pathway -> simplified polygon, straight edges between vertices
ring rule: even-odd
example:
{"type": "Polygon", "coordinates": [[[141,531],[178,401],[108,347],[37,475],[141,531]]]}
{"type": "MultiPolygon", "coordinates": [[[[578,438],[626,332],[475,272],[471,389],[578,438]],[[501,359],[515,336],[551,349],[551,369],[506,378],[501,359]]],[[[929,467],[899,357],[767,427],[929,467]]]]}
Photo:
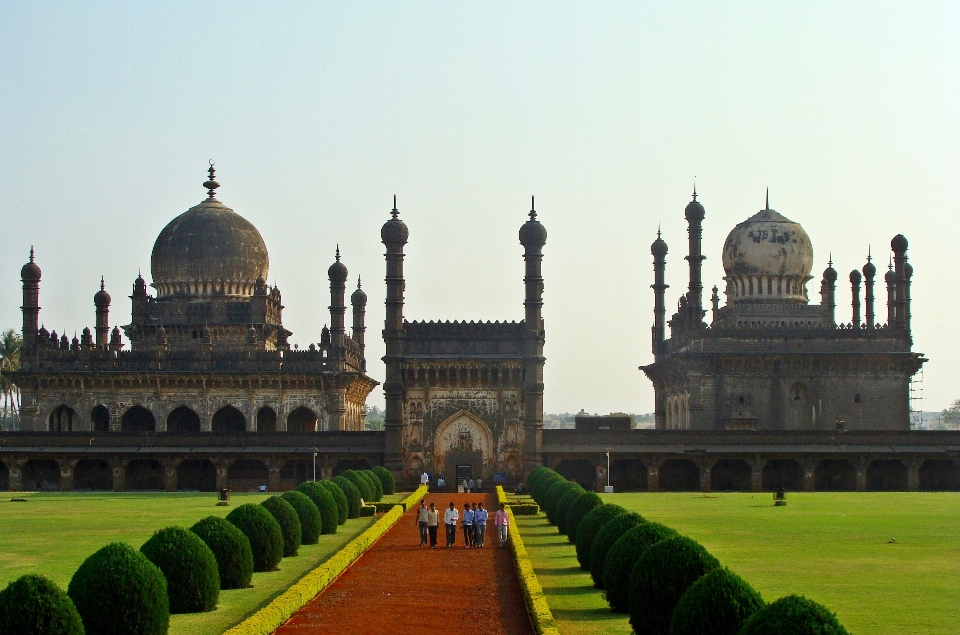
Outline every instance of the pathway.
{"type": "Polygon", "coordinates": [[[452,500],[462,512],[464,502],[483,502],[488,509],[496,509],[496,496],[479,494],[427,494],[426,503],[434,502],[441,510],[441,523],[436,550],[420,546],[414,509],[408,512],[372,547],[332,584],[288,620],[274,635],[400,635],[433,632],[461,635],[532,635],[532,629],[509,548],[498,549],[492,514],[489,521],[485,549],[465,549],[460,533],[455,548],[445,549],[442,511],[452,500]]]}

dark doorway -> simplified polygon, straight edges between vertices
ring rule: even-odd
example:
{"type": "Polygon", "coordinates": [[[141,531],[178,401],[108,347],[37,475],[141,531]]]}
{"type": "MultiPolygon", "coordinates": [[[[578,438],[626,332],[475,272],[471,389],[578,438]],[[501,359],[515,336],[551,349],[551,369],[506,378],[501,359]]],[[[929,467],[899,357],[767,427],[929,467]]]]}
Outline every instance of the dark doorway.
{"type": "Polygon", "coordinates": [[[91,410],[91,418],[93,430],[97,432],[109,432],[110,417],[108,409],[102,405],[98,405],[91,410]]]}
{"type": "Polygon", "coordinates": [[[126,411],[123,415],[121,421],[121,430],[124,432],[150,432],[155,431],[156,427],[155,419],[152,413],[142,406],[134,406],[126,411]]]}
{"type": "Polygon", "coordinates": [[[464,480],[470,480],[473,474],[472,465],[457,465],[455,474],[456,478],[456,483],[459,484],[464,482],[464,480]]]}
{"type": "Polygon", "coordinates": [[[193,410],[185,406],[181,406],[171,411],[166,420],[166,428],[168,433],[199,433],[201,430],[201,422],[198,414],[193,410]]]}
{"type": "Polygon", "coordinates": [[[312,457],[310,461],[299,460],[286,462],[281,470],[281,489],[285,490],[292,489],[301,483],[313,479],[312,462],[312,457]]]}
{"type": "Polygon", "coordinates": [[[780,489],[788,491],[803,491],[804,485],[804,478],[803,469],[797,461],[786,459],[772,459],[763,467],[763,491],[776,491],[780,489]]]}
{"type": "Polygon", "coordinates": [[[271,407],[263,406],[257,413],[256,421],[257,425],[257,430],[260,432],[276,432],[277,414],[271,407]]]}
{"type": "Polygon", "coordinates": [[[81,460],[76,465],[74,469],[74,490],[101,491],[111,491],[113,488],[113,471],[109,463],[103,460],[81,460]]]}
{"type": "Polygon", "coordinates": [[[60,491],[61,475],[59,466],[54,460],[30,460],[25,465],[23,469],[23,487],[25,491],[60,491]]]}
{"type": "Polygon", "coordinates": [[[2,462],[0,462],[0,491],[9,491],[9,471],[6,465],[2,462]]]}
{"type": "Polygon", "coordinates": [[[724,492],[751,492],[751,468],[743,459],[721,459],[714,464],[711,470],[711,491],[724,492]]]}
{"type": "Polygon", "coordinates": [[[182,461],[177,470],[177,489],[205,492],[211,492],[216,491],[217,479],[216,468],[211,461],[200,459],[182,461]]]}
{"type": "Polygon", "coordinates": [[[635,459],[612,459],[610,469],[610,484],[614,487],[614,491],[621,492],[629,492],[648,491],[647,467],[642,461],[635,459]]]}
{"type": "Polygon", "coordinates": [[[54,432],[68,432],[73,431],[74,427],[78,420],[76,412],[68,406],[64,405],[59,405],[51,413],[49,417],[49,431],[54,432]]]}
{"type": "Polygon", "coordinates": [[[820,462],[815,469],[815,491],[856,491],[856,476],[854,467],[848,461],[840,459],[828,459],[820,462]]]}
{"type": "Polygon", "coordinates": [[[923,462],[919,470],[920,490],[925,491],[960,491],[960,468],[950,459],[930,459],[923,462]]]}
{"type": "Polygon", "coordinates": [[[134,491],[164,491],[164,470],[161,464],[156,460],[133,460],[128,463],[125,472],[124,489],[134,491]]]}
{"type": "Polygon", "coordinates": [[[699,478],[700,474],[698,466],[691,459],[671,459],[664,462],[659,469],[659,491],[699,491],[699,478]]]}
{"type": "Polygon", "coordinates": [[[238,460],[229,468],[228,475],[228,487],[235,491],[257,491],[259,487],[268,485],[269,474],[269,470],[263,462],[256,460],[238,460]]]}
{"type": "Polygon", "coordinates": [[[591,491],[596,489],[596,470],[593,463],[587,459],[564,459],[556,466],[555,471],[568,480],[578,483],[587,490],[591,491]]]}
{"type": "Polygon", "coordinates": [[[333,469],[333,475],[337,476],[348,470],[353,470],[358,471],[370,469],[369,461],[362,459],[339,459],[333,469]]]}
{"type": "Polygon", "coordinates": [[[907,491],[907,469],[900,460],[873,460],[867,468],[867,491],[907,491]]]}
{"type": "Polygon", "coordinates": [[[313,411],[305,407],[298,407],[289,414],[287,418],[287,428],[288,432],[317,432],[318,417],[313,411]]]}
{"type": "Polygon", "coordinates": [[[246,431],[246,420],[243,414],[238,410],[231,406],[225,406],[215,413],[212,420],[212,430],[214,434],[227,434],[242,433],[246,431]]]}

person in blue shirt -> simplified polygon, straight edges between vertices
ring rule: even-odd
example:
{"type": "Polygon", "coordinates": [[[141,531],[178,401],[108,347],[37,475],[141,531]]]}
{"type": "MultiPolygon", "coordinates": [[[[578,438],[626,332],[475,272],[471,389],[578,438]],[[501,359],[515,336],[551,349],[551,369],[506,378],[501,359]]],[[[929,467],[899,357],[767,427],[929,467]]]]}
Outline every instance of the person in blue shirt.
{"type": "Polygon", "coordinates": [[[461,526],[463,531],[464,541],[466,548],[471,548],[472,544],[472,540],[474,517],[474,511],[471,509],[469,504],[465,504],[462,516],[461,526]]]}
{"type": "Polygon", "coordinates": [[[477,509],[474,514],[475,541],[475,545],[480,548],[484,548],[485,535],[485,531],[488,518],[488,513],[481,502],[477,504],[477,509]]]}

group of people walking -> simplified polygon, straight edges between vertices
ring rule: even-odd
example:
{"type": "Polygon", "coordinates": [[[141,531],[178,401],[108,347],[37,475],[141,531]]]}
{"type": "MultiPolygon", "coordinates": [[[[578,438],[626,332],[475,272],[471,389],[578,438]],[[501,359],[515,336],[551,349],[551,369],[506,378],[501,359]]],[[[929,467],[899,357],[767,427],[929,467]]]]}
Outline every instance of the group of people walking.
{"type": "MultiPolygon", "coordinates": [[[[482,491],[482,479],[465,478],[458,484],[464,493],[478,493],[482,491]]],[[[420,474],[420,482],[421,486],[430,487],[430,475],[425,471],[420,474]]],[[[441,475],[437,480],[436,485],[439,491],[444,491],[446,484],[445,478],[441,475]]]]}
{"type": "MultiPolygon", "coordinates": [[[[453,547],[456,541],[458,522],[461,526],[465,548],[483,548],[485,543],[485,535],[490,513],[484,507],[482,503],[464,504],[462,516],[452,501],[442,515],[446,531],[446,547],[453,547]]],[[[423,499],[416,515],[421,545],[436,548],[439,523],[439,511],[433,502],[428,505],[423,499]]],[[[508,535],[509,517],[502,502],[494,517],[494,524],[497,528],[499,548],[506,545],[508,535]]]]}

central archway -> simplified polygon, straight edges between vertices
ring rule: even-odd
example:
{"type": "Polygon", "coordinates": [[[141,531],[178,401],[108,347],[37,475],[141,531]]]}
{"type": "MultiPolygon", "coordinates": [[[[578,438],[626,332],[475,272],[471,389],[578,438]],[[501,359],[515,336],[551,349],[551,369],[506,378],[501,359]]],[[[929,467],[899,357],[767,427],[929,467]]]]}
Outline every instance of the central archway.
{"type": "Polygon", "coordinates": [[[444,474],[449,482],[454,483],[458,481],[458,475],[462,477],[468,476],[474,478],[483,477],[486,472],[486,464],[492,462],[494,456],[493,449],[493,438],[490,429],[484,421],[475,415],[465,410],[460,410],[442,422],[438,427],[434,440],[434,467],[437,472],[444,474]]]}
{"type": "Polygon", "coordinates": [[[215,434],[220,434],[241,433],[246,431],[246,418],[240,411],[231,406],[227,405],[217,411],[214,415],[212,421],[212,432],[215,434]]]}
{"type": "Polygon", "coordinates": [[[168,433],[199,433],[201,430],[201,423],[198,414],[193,410],[186,406],[179,406],[168,414],[166,421],[166,428],[168,433]]]}
{"type": "Polygon", "coordinates": [[[124,413],[121,419],[121,430],[124,432],[153,432],[156,428],[156,424],[154,416],[151,411],[141,406],[133,406],[124,413]]]}

